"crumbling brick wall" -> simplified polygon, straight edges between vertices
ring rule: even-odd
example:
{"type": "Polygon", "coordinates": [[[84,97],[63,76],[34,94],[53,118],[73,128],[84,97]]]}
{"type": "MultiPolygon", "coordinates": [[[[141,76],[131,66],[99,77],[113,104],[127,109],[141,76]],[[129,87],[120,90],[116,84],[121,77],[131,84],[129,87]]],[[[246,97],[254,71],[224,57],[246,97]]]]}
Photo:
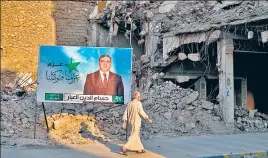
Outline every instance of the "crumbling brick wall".
{"type": "Polygon", "coordinates": [[[1,72],[8,70],[14,72],[26,72],[36,74],[37,70],[38,63],[38,59],[39,45],[51,45],[55,44],[55,27],[54,21],[52,16],[53,6],[53,2],[49,1],[2,1],[1,4],[1,61],[1,72]]]}
{"type": "Polygon", "coordinates": [[[53,14],[55,20],[56,26],[57,41],[57,45],[61,45],[82,46],[86,46],[87,44],[87,36],[90,36],[91,26],[88,20],[89,15],[90,13],[93,9],[93,3],[89,2],[85,2],[63,1],[55,1],[55,11],[53,14]]]}

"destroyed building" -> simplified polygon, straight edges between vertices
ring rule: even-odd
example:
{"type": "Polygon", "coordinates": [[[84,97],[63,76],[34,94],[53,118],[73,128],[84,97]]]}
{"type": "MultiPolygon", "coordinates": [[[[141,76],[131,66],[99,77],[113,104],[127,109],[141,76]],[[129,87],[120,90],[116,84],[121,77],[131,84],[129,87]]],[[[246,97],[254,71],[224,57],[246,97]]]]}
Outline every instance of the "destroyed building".
{"type": "MultiPolygon", "coordinates": [[[[132,91],[139,89],[142,93],[142,102],[145,110],[153,120],[153,124],[142,122],[141,138],[146,139],[172,137],[187,135],[227,134],[231,133],[268,131],[268,121],[267,117],[268,107],[264,97],[268,95],[265,91],[268,87],[266,80],[267,75],[266,71],[268,54],[267,50],[268,10],[268,1],[222,1],[222,3],[215,1],[118,1],[107,2],[98,2],[89,17],[90,33],[86,34],[85,26],[82,33],[86,38],[86,42],[81,38],[81,43],[69,38],[65,43],[57,43],[67,45],[84,45],[102,47],[106,46],[117,47],[132,47],[134,53],[133,60],[132,91]]],[[[124,108],[121,106],[89,104],[71,104],[45,103],[49,128],[54,131],[49,134],[55,134],[51,138],[65,142],[81,143],[105,137],[125,140],[125,130],[121,128],[121,121],[124,108]],[[83,121],[87,124],[80,125],[83,121]]],[[[21,92],[13,89],[13,93],[2,92],[1,97],[3,104],[1,105],[2,127],[1,145],[8,145],[18,142],[18,138],[32,138],[34,129],[37,128],[36,138],[42,139],[41,144],[52,144],[46,142],[47,138],[45,122],[41,105],[36,107],[35,94],[30,94],[17,95],[21,92]],[[35,126],[35,114],[42,120],[37,119],[37,126],[35,126]]],[[[70,10],[62,17],[61,12],[56,13],[60,18],[57,29],[66,35],[66,30],[73,30],[76,26],[62,30],[61,27],[65,25],[64,20],[70,14],[70,10]]],[[[59,36],[58,42],[64,42],[65,37],[59,36]]],[[[87,10],[92,10],[89,6],[81,14],[87,14],[87,10]]],[[[67,6],[77,6],[69,1],[67,6]]],[[[62,4],[57,6],[65,12],[62,4]]],[[[65,7],[77,10],[82,9],[71,7],[65,7]]],[[[84,3],[78,6],[88,6],[84,3]]],[[[11,82],[8,78],[6,82],[11,82]]]]}
{"type": "Polygon", "coordinates": [[[199,98],[213,102],[220,105],[220,110],[226,125],[229,129],[233,129],[235,122],[235,106],[242,107],[268,114],[268,107],[265,99],[267,95],[265,92],[268,86],[265,80],[268,74],[262,68],[267,67],[268,51],[268,2],[264,1],[222,1],[222,3],[215,1],[139,1],[130,2],[128,1],[119,2],[115,1],[106,4],[106,8],[98,14],[89,16],[91,21],[96,20],[95,27],[106,28],[108,37],[105,44],[114,45],[113,40],[117,36],[125,36],[125,40],[129,42],[129,47],[133,47],[134,43],[145,49],[136,56],[141,65],[137,72],[134,65],[135,79],[138,83],[139,88],[149,89],[153,84],[155,79],[159,77],[177,84],[184,88],[191,88],[199,92],[199,98]]]}

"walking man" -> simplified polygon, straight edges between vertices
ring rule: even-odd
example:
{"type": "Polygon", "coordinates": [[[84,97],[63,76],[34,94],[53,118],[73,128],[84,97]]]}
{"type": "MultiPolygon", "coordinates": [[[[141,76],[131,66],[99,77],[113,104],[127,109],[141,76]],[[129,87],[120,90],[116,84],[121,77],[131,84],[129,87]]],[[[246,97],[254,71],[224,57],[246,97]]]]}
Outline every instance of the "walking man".
{"type": "Polygon", "coordinates": [[[150,123],[152,123],[152,121],[146,113],[144,112],[141,101],[141,96],[139,92],[137,90],[135,93],[134,91],[133,97],[134,99],[129,103],[128,104],[125,111],[123,115],[123,128],[126,128],[126,120],[131,126],[131,134],[129,138],[127,143],[122,147],[121,146],[121,150],[126,156],[126,153],[127,149],[137,151],[137,153],[144,153],[145,151],[140,139],[141,118],[141,116],[145,119],[150,123]]]}

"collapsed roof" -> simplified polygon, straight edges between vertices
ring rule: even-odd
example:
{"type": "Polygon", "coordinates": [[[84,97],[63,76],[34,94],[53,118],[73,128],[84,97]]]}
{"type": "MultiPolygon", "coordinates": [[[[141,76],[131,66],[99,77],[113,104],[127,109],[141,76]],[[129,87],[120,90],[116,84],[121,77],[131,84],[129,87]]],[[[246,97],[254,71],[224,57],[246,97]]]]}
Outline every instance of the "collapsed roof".
{"type": "MultiPolygon", "coordinates": [[[[266,19],[268,19],[268,1],[245,1],[241,0],[237,1],[209,1],[206,0],[202,1],[176,1],[173,8],[165,8],[166,3],[162,1],[119,1],[121,2],[116,1],[112,2],[104,11],[100,17],[101,23],[107,26],[110,26],[109,21],[114,14],[115,22],[123,24],[122,26],[126,25],[129,16],[134,21],[139,23],[150,20],[154,21],[157,23],[161,23],[161,32],[166,34],[164,36],[175,36],[181,34],[191,33],[211,30],[212,29],[219,29],[225,26],[232,25],[237,25],[256,21],[266,19]],[[166,12],[162,10],[169,10],[166,12]]],[[[138,26],[138,28],[142,26],[138,26]]]]}
{"type": "Polygon", "coordinates": [[[173,9],[168,13],[168,18],[164,18],[164,24],[162,25],[164,30],[169,30],[166,35],[170,36],[175,35],[186,33],[190,33],[203,31],[207,31],[212,29],[219,29],[224,26],[231,25],[237,25],[256,21],[266,19],[268,19],[268,1],[245,1],[239,0],[241,1],[224,1],[221,3],[214,1],[179,1],[173,9]]]}

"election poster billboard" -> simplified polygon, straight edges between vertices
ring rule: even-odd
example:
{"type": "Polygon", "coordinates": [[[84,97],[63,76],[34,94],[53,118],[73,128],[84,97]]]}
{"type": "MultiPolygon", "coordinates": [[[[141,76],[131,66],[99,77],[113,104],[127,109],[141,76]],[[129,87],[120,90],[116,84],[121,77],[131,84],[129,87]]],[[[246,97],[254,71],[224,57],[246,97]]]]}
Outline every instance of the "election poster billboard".
{"type": "Polygon", "coordinates": [[[92,103],[115,104],[125,104],[131,101],[131,85],[132,63],[132,48],[122,48],[100,47],[85,47],[63,46],[54,46],[42,45],[39,50],[39,55],[38,74],[37,79],[38,83],[37,88],[37,101],[42,102],[76,103],[83,103],[88,102],[92,103]]]}

